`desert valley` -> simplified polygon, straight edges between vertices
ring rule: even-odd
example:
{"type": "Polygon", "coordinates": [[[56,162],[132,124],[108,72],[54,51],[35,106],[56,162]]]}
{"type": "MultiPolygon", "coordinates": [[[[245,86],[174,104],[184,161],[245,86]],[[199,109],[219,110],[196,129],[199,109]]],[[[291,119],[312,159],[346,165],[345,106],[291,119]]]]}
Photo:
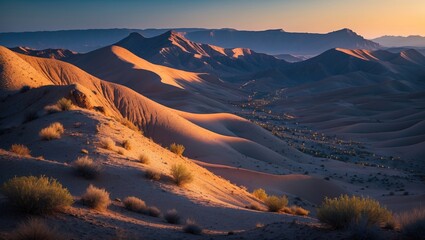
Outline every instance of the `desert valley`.
{"type": "Polygon", "coordinates": [[[423,239],[425,226],[425,40],[385,37],[369,40],[347,28],[322,34],[291,32],[280,30],[253,31],[230,29],[184,28],[162,28],[158,29],[106,29],[0,33],[0,239],[366,239],[423,239]]]}

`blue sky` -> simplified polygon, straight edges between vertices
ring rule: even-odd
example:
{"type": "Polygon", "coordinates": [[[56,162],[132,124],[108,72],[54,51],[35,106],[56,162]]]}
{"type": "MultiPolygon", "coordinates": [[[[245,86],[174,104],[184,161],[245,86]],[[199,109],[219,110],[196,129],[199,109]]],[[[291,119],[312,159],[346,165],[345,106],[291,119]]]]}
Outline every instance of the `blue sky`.
{"type": "Polygon", "coordinates": [[[343,28],[350,28],[367,37],[374,37],[386,34],[397,35],[425,34],[425,0],[358,0],[354,1],[346,0],[260,0],[158,0],[154,1],[142,0],[124,0],[120,1],[100,0],[51,1],[47,0],[14,0],[10,1],[0,0],[0,32],[34,31],[43,30],[106,28],[166,28],[181,27],[232,28],[252,30],[277,29],[298,32],[327,32],[343,28]]]}

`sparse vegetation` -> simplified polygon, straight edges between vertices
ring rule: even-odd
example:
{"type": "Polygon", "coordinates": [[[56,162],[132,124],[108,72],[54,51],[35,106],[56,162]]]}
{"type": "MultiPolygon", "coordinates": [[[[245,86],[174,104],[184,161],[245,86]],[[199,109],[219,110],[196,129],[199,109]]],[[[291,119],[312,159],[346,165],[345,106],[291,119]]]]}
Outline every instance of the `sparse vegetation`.
{"type": "Polygon", "coordinates": [[[414,209],[414,210],[395,215],[395,221],[399,226],[401,230],[402,234],[405,239],[424,239],[425,233],[425,208],[421,206],[421,208],[414,209]]]}
{"type": "Polygon", "coordinates": [[[49,106],[45,106],[44,109],[48,114],[52,114],[54,113],[61,112],[61,108],[60,110],[59,107],[56,105],[47,105],[49,106]]]}
{"type": "Polygon", "coordinates": [[[149,164],[150,160],[148,156],[147,155],[142,153],[142,154],[139,155],[139,159],[140,163],[145,164],[149,164]]]}
{"type": "Polygon", "coordinates": [[[265,201],[265,204],[270,212],[278,212],[288,205],[288,200],[286,196],[279,197],[277,196],[268,196],[265,201]]]}
{"type": "Polygon", "coordinates": [[[127,150],[131,150],[132,146],[131,142],[128,140],[124,140],[122,143],[123,148],[125,148],[127,150]]]}
{"type": "Polygon", "coordinates": [[[62,124],[58,122],[56,122],[51,124],[47,127],[42,129],[39,133],[39,135],[43,140],[47,140],[60,139],[62,134],[64,133],[64,128],[62,124]]]}
{"type": "Polygon", "coordinates": [[[260,205],[256,203],[253,203],[249,205],[248,208],[254,210],[258,211],[262,211],[263,210],[261,206],[260,205]]]}
{"type": "Polygon", "coordinates": [[[132,122],[126,118],[123,118],[120,120],[121,124],[122,124],[128,128],[132,130],[140,133],[143,134],[142,130],[140,129],[132,122]]]}
{"type": "Polygon", "coordinates": [[[168,223],[175,224],[179,224],[180,222],[180,217],[176,209],[172,209],[172,210],[167,211],[165,215],[164,214],[164,218],[168,223]]]}
{"type": "Polygon", "coordinates": [[[72,109],[73,107],[72,101],[68,99],[64,98],[62,98],[57,101],[56,106],[62,111],[68,111],[72,109]]]}
{"type": "Polygon", "coordinates": [[[83,195],[81,199],[83,203],[91,208],[98,210],[106,210],[108,206],[109,206],[111,202],[109,196],[109,192],[108,192],[104,189],[97,188],[92,185],[90,185],[86,190],[85,194],[83,195]]]}
{"type": "Polygon", "coordinates": [[[101,172],[101,166],[96,163],[90,158],[87,156],[79,157],[79,158],[73,162],[73,166],[78,174],[82,176],[87,179],[93,179],[97,177],[98,177],[101,172]]]}
{"type": "Polygon", "coordinates": [[[147,214],[150,216],[155,217],[159,217],[161,215],[161,211],[156,207],[152,206],[150,207],[148,207],[147,214]]]}
{"type": "Polygon", "coordinates": [[[176,164],[171,167],[171,174],[175,183],[179,186],[183,186],[184,185],[192,182],[193,180],[193,176],[192,174],[185,165],[181,164],[176,164]]]}
{"type": "Polygon", "coordinates": [[[21,156],[30,157],[30,152],[29,148],[24,145],[20,144],[12,144],[9,150],[9,151],[21,156]]]}
{"type": "Polygon", "coordinates": [[[263,201],[267,199],[268,196],[264,189],[260,188],[259,189],[255,189],[252,194],[258,199],[263,201]]]}
{"type": "Polygon", "coordinates": [[[137,197],[131,196],[124,199],[123,203],[126,209],[128,209],[128,210],[140,213],[144,213],[147,211],[147,207],[145,202],[137,197]]]}
{"type": "Polygon", "coordinates": [[[39,219],[35,218],[30,218],[30,219],[20,224],[13,232],[10,237],[10,239],[15,240],[49,240],[68,239],[63,234],[59,233],[56,229],[49,227],[46,223],[39,219]]]}
{"type": "Polygon", "coordinates": [[[317,212],[318,219],[322,222],[326,223],[333,227],[338,229],[347,227],[353,223],[359,222],[360,218],[364,218],[368,226],[387,223],[386,222],[393,217],[390,212],[385,208],[380,206],[379,202],[369,198],[358,197],[354,196],[350,197],[346,195],[339,196],[341,197],[330,199],[326,198],[324,202],[317,212]]]}
{"type": "Polygon", "coordinates": [[[108,150],[114,150],[115,148],[115,143],[111,138],[107,137],[106,138],[102,138],[100,141],[101,147],[108,150]]]}
{"type": "Polygon", "coordinates": [[[170,146],[170,151],[178,155],[178,156],[182,156],[185,149],[185,147],[184,146],[180,144],[172,143],[170,146]]]}
{"type": "Polygon", "coordinates": [[[146,170],[145,175],[146,178],[152,180],[159,181],[161,177],[161,173],[158,172],[153,170],[146,170]]]}
{"type": "Polygon", "coordinates": [[[32,88],[30,86],[26,85],[22,87],[19,92],[22,93],[24,93],[30,90],[32,88]]]}
{"type": "Polygon", "coordinates": [[[293,206],[289,207],[284,207],[281,211],[288,214],[303,216],[307,216],[309,213],[309,211],[301,207],[297,206],[293,206]]]}
{"type": "Polygon", "coordinates": [[[3,184],[2,189],[4,194],[13,205],[17,206],[22,211],[28,213],[37,214],[50,213],[55,211],[59,211],[63,208],[71,205],[73,202],[72,196],[67,189],[62,186],[56,179],[50,178],[43,176],[38,177],[32,176],[27,176],[23,177],[15,177],[3,184]]]}
{"type": "Polygon", "coordinates": [[[189,219],[186,221],[186,225],[183,228],[183,230],[186,234],[187,233],[198,235],[202,234],[202,228],[194,221],[189,219]]]}

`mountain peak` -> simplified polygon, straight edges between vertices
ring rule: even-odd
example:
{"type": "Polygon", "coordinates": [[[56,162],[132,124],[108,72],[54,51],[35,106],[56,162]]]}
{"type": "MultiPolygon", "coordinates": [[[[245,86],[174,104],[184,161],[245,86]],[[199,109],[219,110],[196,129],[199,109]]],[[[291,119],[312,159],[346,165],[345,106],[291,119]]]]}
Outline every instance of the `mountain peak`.
{"type": "Polygon", "coordinates": [[[345,28],[338,30],[328,33],[331,34],[341,34],[353,36],[358,36],[358,34],[352,30],[348,28],[345,28]]]}

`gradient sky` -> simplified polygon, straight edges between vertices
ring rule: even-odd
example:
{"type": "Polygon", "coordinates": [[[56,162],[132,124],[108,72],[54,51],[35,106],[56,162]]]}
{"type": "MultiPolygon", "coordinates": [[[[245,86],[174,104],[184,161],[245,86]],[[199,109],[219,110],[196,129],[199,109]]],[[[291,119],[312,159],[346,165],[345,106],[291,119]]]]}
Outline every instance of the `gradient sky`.
{"type": "Polygon", "coordinates": [[[153,1],[143,0],[124,0],[120,1],[104,0],[75,0],[71,1],[55,0],[0,0],[0,32],[11,32],[72,29],[113,28],[166,28],[189,27],[220,28],[231,28],[251,30],[278,29],[293,32],[314,32],[323,33],[344,28],[349,28],[368,38],[377,37],[383,35],[425,35],[425,0],[276,0],[157,0],[153,1]]]}

